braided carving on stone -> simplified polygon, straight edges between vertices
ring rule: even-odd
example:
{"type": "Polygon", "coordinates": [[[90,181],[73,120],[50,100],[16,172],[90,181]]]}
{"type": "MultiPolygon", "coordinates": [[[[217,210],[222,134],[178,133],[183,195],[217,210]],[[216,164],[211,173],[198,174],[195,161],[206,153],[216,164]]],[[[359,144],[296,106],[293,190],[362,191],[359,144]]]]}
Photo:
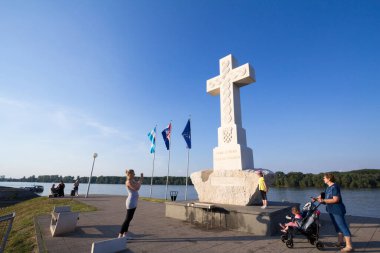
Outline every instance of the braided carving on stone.
{"type": "Polygon", "coordinates": [[[212,79],[208,80],[207,85],[207,90],[210,91],[217,89],[215,88],[220,88],[220,92],[222,105],[221,109],[223,113],[223,118],[221,119],[223,124],[230,124],[233,120],[233,98],[231,97],[233,93],[232,88],[233,90],[233,82],[238,81],[246,76],[248,70],[247,65],[242,66],[234,69],[232,69],[232,61],[226,57],[220,64],[220,76],[212,79]]]}
{"type": "Polygon", "coordinates": [[[232,105],[231,92],[232,84],[228,81],[230,80],[226,80],[226,81],[223,85],[223,105],[224,119],[225,123],[230,123],[232,120],[232,114],[231,116],[232,110],[232,105]]]}
{"type": "Polygon", "coordinates": [[[224,128],[223,131],[223,138],[225,143],[230,143],[232,139],[233,135],[232,137],[232,128],[230,127],[226,128],[224,128]]]}
{"type": "Polygon", "coordinates": [[[221,69],[222,76],[221,78],[223,82],[221,86],[222,86],[223,94],[223,107],[224,117],[223,119],[225,123],[230,123],[232,120],[232,104],[231,93],[232,85],[230,75],[231,68],[230,67],[231,62],[227,60],[226,60],[222,62],[222,71],[221,69]]]}
{"type": "Polygon", "coordinates": [[[207,83],[208,87],[207,88],[208,90],[212,90],[216,87],[217,87],[220,81],[219,77],[217,80],[209,81],[207,83]]]}
{"type": "Polygon", "coordinates": [[[245,76],[245,75],[247,71],[247,69],[243,67],[244,68],[242,68],[238,71],[237,72],[235,68],[233,79],[232,77],[233,82],[234,81],[239,79],[245,76]]]}
{"type": "Polygon", "coordinates": [[[230,64],[232,63],[228,60],[224,60],[222,63],[221,70],[222,80],[224,80],[228,73],[229,73],[231,69],[230,64]]]}

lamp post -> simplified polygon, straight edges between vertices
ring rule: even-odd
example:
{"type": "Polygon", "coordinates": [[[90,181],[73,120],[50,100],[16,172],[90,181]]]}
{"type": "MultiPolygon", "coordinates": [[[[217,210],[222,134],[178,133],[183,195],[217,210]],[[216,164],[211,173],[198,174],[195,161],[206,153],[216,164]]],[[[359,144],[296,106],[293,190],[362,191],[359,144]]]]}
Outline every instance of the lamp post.
{"type": "Polygon", "coordinates": [[[87,191],[86,195],[86,199],[88,196],[91,182],[91,179],[93,171],[95,160],[97,158],[98,154],[96,153],[94,153],[93,156],[93,162],[91,172],[89,179],[87,191]]]}

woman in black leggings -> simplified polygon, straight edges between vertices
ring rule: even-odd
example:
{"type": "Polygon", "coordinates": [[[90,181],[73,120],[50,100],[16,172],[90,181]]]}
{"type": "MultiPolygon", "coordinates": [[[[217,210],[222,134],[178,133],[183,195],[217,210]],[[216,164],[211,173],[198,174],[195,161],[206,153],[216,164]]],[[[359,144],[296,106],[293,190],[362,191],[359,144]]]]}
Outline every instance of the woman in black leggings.
{"type": "Polygon", "coordinates": [[[141,173],[141,178],[137,181],[134,179],[135,175],[134,170],[126,170],[126,176],[127,178],[126,183],[126,187],[128,192],[128,196],[126,200],[126,204],[127,212],[125,220],[123,223],[118,237],[125,237],[128,231],[129,225],[131,221],[132,220],[136,209],[139,196],[138,191],[140,189],[143,179],[143,173],[141,173]]]}

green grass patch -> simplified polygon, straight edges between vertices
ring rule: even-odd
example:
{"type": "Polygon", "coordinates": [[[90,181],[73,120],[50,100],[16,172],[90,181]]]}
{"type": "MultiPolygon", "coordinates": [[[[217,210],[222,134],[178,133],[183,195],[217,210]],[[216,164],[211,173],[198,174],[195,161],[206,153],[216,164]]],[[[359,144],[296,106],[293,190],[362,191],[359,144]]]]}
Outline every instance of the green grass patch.
{"type": "Polygon", "coordinates": [[[142,200],[151,202],[162,203],[166,201],[165,199],[153,198],[143,197],[139,197],[140,200],[142,200]]]}
{"type": "Polygon", "coordinates": [[[55,198],[40,197],[22,202],[5,208],[0,210],[0,216],[14,212],[16,213],[15,219],[13,223],[12,229],[5,248],[5,252],[37,252],[37,245],[34,224],[34,217],[43,214],[49,214],[53,210],[54,206],[67,205],[71,206],[72,211],[86,212],[89,211],[95,211],[96,208],[85,204],[70,198],[55,198]]]}

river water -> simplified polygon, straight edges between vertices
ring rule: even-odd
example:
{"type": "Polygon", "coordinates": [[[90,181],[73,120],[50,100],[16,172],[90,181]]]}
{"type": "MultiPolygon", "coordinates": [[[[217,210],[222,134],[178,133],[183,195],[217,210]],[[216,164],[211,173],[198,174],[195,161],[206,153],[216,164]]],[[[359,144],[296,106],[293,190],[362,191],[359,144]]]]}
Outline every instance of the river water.
{"type": "MultiPolygon", "coordinates": [[[[342,197],[347,210],[347,214],[350,215],[380,218],[380,189],[342,189],[342,197]]],[[[313,188],[307,188],[303,189],[295,188],[270,188],[268,195],[268,201],[285,201],[301,203],[301,206],[310,200],[310,197],[319,195],[323,189],[313,188]]],[[[125,186],[121,184],[91,184],[89,194],[98,194],[119,195],[126,196],[127,194],[125,186]]],[[[177,200],[184,200],[185,194],[185,186],[168,185],[168,197],[170,200],[170,191],[177,191],[178,195],[177,200]]],[[[165,198],[165,185],[153,185],[152,190],[152,198],[165,198]]],[[[35,183],[23,182],[0,182],[0,186],[19,187],[33,186],[35,183]]],[[[44,192],[40,194],[47,197],[50,193],[50,189],[53,183],[36,183],[36,185],[44,185],[44,192]]],[[[140,196],[149,197],[150,193],[150,185],[143,185],[139,192],[140,196]]],[[[188,186],[188,200],[194,200],[198,198],[195,190],[193,186],[188,186]]],[[[82,183],[79,187],[79,195],[86,195],[88,185],[82,183]]],[[[73,185],[71,184],[66,184],[65,194],[69,195],[73,185]]],[[[325,208],[321,206],[320,210],[325,213],[325,208]]]]}

